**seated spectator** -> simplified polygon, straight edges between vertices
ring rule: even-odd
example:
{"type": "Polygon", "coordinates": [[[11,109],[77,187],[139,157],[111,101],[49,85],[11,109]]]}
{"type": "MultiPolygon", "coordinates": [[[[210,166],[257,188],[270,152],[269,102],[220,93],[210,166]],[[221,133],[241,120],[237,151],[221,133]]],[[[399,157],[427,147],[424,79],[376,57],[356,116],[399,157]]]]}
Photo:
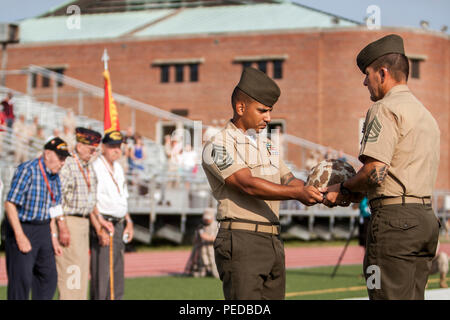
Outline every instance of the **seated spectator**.
{"type": "Polygon", "coordinates": [[[64,140],[67,144],[69,149],[69,152],[72,152],[74,149],[76,142],[76,140],[75,131],[71,131],[71,129],[67,124],[63,124],[63,131],[61,134],[60,138],[64,140]]]}
{"type": "Polygon", "coordinates": [[[34,153],[35,152],[36,152],[36,156],[40,153],[41,153],[42,148],[45,143],[46,139],[44,133],[44,129],[40,124],[37,128],[36,134],[31,141],[31,143],[30,145],[34,153]]]}
{"type": "Polygon", "coordinates": [[[63,128],[65,125],[68,129],[68,132],[72,132],[75,136],[76,120],[73,110],[69,109],[66,114],[63,120],[63,128]]]}
{"type": "Polygon", "coordinates": [[[136,134],[135,138],[136,142],[131,153],[131,163],[129,163],[129,167],[132,172],[135,168],[136,169],[140,171],[144,171],[144,167],[143,163],[146,158],[142,137],[140,135],[136,134]]]}
{"type": "Polygon", "coordinates": [[[197,164],[198,158],[196,153],[192,148],[190,144],[187,144],[181,154],[181,163],[183,170],[185,174],[195,174],[197,171],[197,164]]]}
{"type": "Polygon", "coordinates": [[[0,156],[2,153],[4,140],[4,136],[6,135],[7,126],[6,125],[6,117],[3,111],[0,111],[0,156]]]}
{"type": "Polygon", "coordinates": [[[27,153],[28,149],[29,137],[28,132],[29,134],[29,128],[26,123],[25,116],[21,113],[17,122],[16,120],[13,125],[13,133],[14,137],[13,141],[14,149],[14,158],[15,164],[19,164],[26,161],[28,156],[27,153]]]}
{"type": "Polygon", "coordinates": [[[15,119],[14,110],[14,106],[12,102],[12,98],[13,96],[11,92],[9,92],[5,98],[1,103],[3,107],[3,111],[6,119],[5,119],[7,127],[11,129],[13,128],[13,124],[15,119]]]}

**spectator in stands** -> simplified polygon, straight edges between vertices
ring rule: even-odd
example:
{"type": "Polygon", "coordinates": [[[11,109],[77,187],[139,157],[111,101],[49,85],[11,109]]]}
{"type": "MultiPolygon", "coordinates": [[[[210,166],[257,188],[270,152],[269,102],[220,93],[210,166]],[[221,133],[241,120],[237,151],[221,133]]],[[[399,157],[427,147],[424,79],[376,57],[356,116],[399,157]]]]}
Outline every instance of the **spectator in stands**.
{"type": "Polygon", "coordinates": [[[196,277],[214,276],[215,278],[219,278],[217,267],[215,261],[213,244],[218,231],[218,224],[215,218],[215,209],[211,208],[206,208],[202,218],[202,224],[198,226],[195,232],[192,251],[185,268],[184,274],[196,277]]]}
{"type": "Polygon", "coordinates": [[[131,154],[131,158],[132,162],[131,163],[130,168],[132,171],[136,169],[140,171],[144,171],[144,167],[143,163],[146,158],[146,154],[144,148],[142,137],[138,134],[135,135],[135,140],[136,142],[134,146],[131,154]]]}
{"type": "Polygon", "coordinates": [[[28,134],[30,137],[34,137],[36,135],[37,129],[39,125],[39,120],[38,116],[34,116],[33,119],[32,123],[28,126],[28,134]]]}
{"type": "Polygon", "coordinates": [[[195,150],[192,150],[192,146],[190,144],[186,144],[186,145],[183,151],[182,149],[181,158],[181,163],[184,173],[190,175],[190,174],[194,174],[197,172],[198,158],[197,154],[196,154],[195,150]]]}
{"type": "Polygon", "coordinates": [[[7,126],[6,128],[6,117],[4,112],[2,111],[0,111],[0,157],[2,154],[4,140],[4,136],[6,135],[7,126]]]}
{"type": "Polygon", "coordinates": [[[165,154],[167,159],[170,159],[172,146],[171,143],[171,136],[168,134],[164,136],[164,148],[165,154]]]}
{"type": "Polygon", "coordinates": [[[330,147],[327,147],[327,149],[324,155],[324,159],[327,160],[333,159],[334,157],[334,156],[330,147]]]}
{"type": "Polygon", "coordinates": [[[35,152],[39,152],[39,150],[41,150],[43,145],[45,144],[46,139],[43,126],[39,125],[38,125],[37,129],[36,134],[31,141],[31,143],[30,145],[34,153],[35,152]]]}
{"type": "Polygon", "coordinates": [[[67,124],[63,124],[63,133],[61,133],[60,137],[67,143],[69,147],[69,151],[71,152],[74,150],[76,142],[76,136],[74,131],[71,131],[70,126],[69,128],[67,124]]]}
{"type": "Polygon", "coordinates": [[[317,161],[316,157],[315,152],[311,150],[308,155],[308,157],[305,162],[305,169],[309,172],[310,172],[312,168],[316,165],[317,165],[317,161]]]}
{"type": "Polygon", "coordinates": [[[126,167],[127,169],[126,173],[131,174],[133,169],[133,158],[132,156],[136,140],[135,139],[135,135],[133,131],[133,130],[132,126],[128,127],[126,133],[124,137],[123,147],[125,152],[124,153],[126,159],[127,165],[126,167]]]}
{"type": "Polygon", "coordinates": [[[15,165],[26,161],[28,156],[27,151],[28,151],[29,137],[29,128],[25,121],[25,116],[22,114],[19,115],[19,120],[14,122],[13,127],[13,132],[14,138],[13,142],[14,146],[14,157],[15,165]]]}
{"type": "Polygon", "coordinates": [[[66,114],[63,120],[63,126],[66,126],[68,129],[68,131],[75,135],[76,121],[76,119],[73,110],[69,109],[66,114]]]}
{"type": "Polygon", "coordinates": [[[14,106],[12,100],[13,96],[11,92],[8,92],[7,96],[5,98],[1,103],[3,107],[3,111],[6,117],[6,124],[8,128],[12,129],[15,118],[14,111],[14,106]]]}
{"type": "Polygon", "coordinates": [[[132,146],[134,145],[136,141],[134,132],[132,127],[130,126],[129,126],[126,131],[126,133],[124,137],[124,143],[130,146],[132,146]]]}
{"type": "Polygon", "coordinates": [[[169,160],[168,171],[171,176],[175,176],[176,180],[175,181],[171,181],[170,185],[174,188],[178,187],[179,183],[181,165],[182,143],[180,142],[181,138],[181,137],[177,135],[173,135],[171,141],[171,152],[169,160]]]}
{"type": "Polygon", "coordinates": [[[221,127],[219,127],[218,121],[217,119],[213,119],[212,122],[212,124],[208,126],[204,133],[203,138],[204,142],[208,141],[209,140],[218,133],[221,129],[221,127]]]}
{"type": "Polygon", "coordinates": [[[343,150],[339,150],[338,156],[338,160],[340,160],[346,162],[347,160],[347,159],[344,154],[343,150]]]}
{"type": "Polygon", "coordinates": [[[59,137],[60,135],[60,130],[58,128],[54,128],[52,131],[52,135],[47,139],[50,140],[56,137],[59,137]]]}

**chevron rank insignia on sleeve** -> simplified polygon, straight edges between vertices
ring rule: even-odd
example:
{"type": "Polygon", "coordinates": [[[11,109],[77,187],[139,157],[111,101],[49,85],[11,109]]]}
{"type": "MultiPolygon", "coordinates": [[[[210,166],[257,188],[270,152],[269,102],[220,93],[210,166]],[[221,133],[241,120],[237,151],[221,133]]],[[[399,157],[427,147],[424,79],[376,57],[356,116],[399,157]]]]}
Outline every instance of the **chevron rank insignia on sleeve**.
{"type": "Polygon", "coordinates": [[[226,169],[232,165],[234,161],[233,160],[231,156],[229,155],[224,146],[221,146],[213,144],[212,147],[212,151],[211,155],[213,159],[213,160],[221,172],[222,171],[226,169]]]}
{"type": "Polygon", "coordinates": [[[365,133],[365,141],[370,142],[375,142],[377,141],[382,128],[382,126],[377,117],[375,116],[373,120],[368,124],[367,129],[365,133]]]}

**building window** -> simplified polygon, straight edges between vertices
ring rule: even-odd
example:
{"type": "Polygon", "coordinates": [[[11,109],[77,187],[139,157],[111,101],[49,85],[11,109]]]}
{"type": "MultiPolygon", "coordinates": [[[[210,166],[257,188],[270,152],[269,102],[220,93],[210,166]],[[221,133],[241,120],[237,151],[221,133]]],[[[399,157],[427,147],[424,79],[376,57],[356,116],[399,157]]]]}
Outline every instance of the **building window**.
{"type": "Polygon", "coordinates": [[[267,65],[268,61],[259,61],[257,62],[258,68],[259,70],[265,73],[267,73],[267,65]]]}
{"type": "MultiPolygon", "coordinates": [[[[50,70],[62,75],[64,74],[65,69],[63,68],[56,68],[54,69],[50,69],[50,70]]],[[[63,86],[63,82],[61,80],[57,80],[57,85],[58,87],[62,87],[63,86]]]]}
{"type": "Polygon", "coordinates": [[[178,82],[183,82],[184,78],[184,65],[175,65],[175,81],[178,82]]]}
{"type": "Polygon", "coordinates": [[[32,80],[31,78],[32,84],[32,88],[36,88],[37,86],[37,74],[35,73],[32,74],[32,80]]]}
{"type": "Polygon", "coordinates": [[[412,78],[419,79],[420,77],[420,64],[421,60],[417,59],[410,59],[411,79],[412,78]]]}
{"type": "Polygon", "coordinates": [[[253,63],[250,61],[246,61],[242,63],[243,69],[248,68],[246,67],[251,67],[253,63]]]}
{"type": "Polygon", "coordinates": [[[283,60],[274,60],[273,63],[273,78],[276,79],[282,79],[283,73],[282,66],[283,60]]]}
{"type": "Polygon", "coordinates": [[[196,58],[194,59],[179,59],[173,60],[159,59],[152,61],[151,67],[155,67],[160,68],[160,83],[167,83],[173,81],[180,83],[185,81],[194,82],[199,82],[199,64],[204,62],[204,58],[196,58]],[[170,79],[171,70],[173,70],[174,79],[170,79]],[[190,74],[185,74],[185,72],[190,74]]]}
{"type": "MultiPolygon", "coordinates": [[[[44,75],[41,75],[42,80],[41,83],[41,87],[43,88],[47,88],[51,86],[51,80],[56,82],[56,83],[58,87],[62,87],[64,85],[63,84],[62,80],[58,79],[56,79],[52,80],[53,76],[48,77],[44,75]]],[[[58,74],[64,75],[66,68],[62,67],[45,67],[45,68],[58,74]]],[[[32,88],[36,88],[38,85],[38,74],[34,73],[33,72],[32,79],[32,88]]]]}
{"type": "Polygon", "coordinates": [[[242,64],[243,71],[247,67],[251,67],[253,66],[272,77],[274,79],[283,79],[283,63],[286,59],[288,55],[271,56],[266,56],[244,57],[238,57],[234,59],[234,63],[242,64]]]}
{"type": "Polygon", "coordinates": [[[189,65],[190,73],[190,82],[198,82],[198,64],[191,64],[189,65]]]}
{"type": "Polygon", "coordinates": [[[42,76],[42,87],[44,87],[45,88],[50,86],[50,78],[45,76],[42,76]]]}
{"type": "Polygon", "coordinates": [[[169,65],[162,65],[160,66],[161,70],[161,77],[160,79],[161,83],[168,83],[169,81],[169,65]]]}

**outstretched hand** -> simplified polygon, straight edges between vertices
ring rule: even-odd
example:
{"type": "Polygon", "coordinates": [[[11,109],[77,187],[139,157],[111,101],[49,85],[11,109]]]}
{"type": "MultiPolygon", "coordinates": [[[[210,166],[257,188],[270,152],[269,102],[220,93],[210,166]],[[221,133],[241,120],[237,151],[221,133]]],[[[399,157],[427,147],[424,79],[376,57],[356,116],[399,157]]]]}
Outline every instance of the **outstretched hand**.
{"type": "Polygon", "coordinates": [[[330,186],[322,188],[319,188],[319,191],[323,193],[324,197],[323,198],[323,204],[331,208],[333,207],[340,206],[346,207],[350,205],[351,201],[351,195],[347,196],[342,195],[340,192],[340,184],[335,184],[330,186]]]}
{"type": "Polygon", "coordinates": [[[303,189],[298,198],[299,201],[304,204],[308,206],[310,206],[314,205],[318,203],[322,203],[323,198],[323,194],[316,188],[313,186],[304,186],[303,189]]]}

